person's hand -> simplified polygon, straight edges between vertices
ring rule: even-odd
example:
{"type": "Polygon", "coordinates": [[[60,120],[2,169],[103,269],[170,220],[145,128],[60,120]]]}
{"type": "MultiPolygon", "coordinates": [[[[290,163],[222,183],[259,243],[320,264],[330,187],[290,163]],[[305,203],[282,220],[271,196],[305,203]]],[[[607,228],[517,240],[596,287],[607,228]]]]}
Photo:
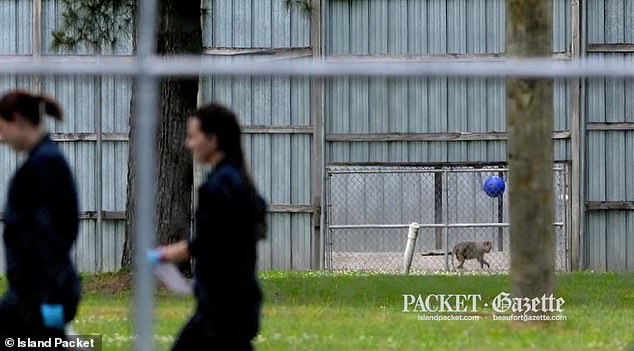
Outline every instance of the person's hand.
{"type": "Polygon", "coordinates": [[[165,261],[162,248],[158,246],[158,248],[148,250],[147,255],[147,259],[148,263],[152,268],[157,266],[161,263],[165,261]]]}
{"type": "Polygon", "coordinates": [[[56,329],[63,330],[65,326],[64,315],[64,310],[62,305],[58,304],[42,304],[40,307],[43,323],[47,327],[52,329],[56,329]]]}

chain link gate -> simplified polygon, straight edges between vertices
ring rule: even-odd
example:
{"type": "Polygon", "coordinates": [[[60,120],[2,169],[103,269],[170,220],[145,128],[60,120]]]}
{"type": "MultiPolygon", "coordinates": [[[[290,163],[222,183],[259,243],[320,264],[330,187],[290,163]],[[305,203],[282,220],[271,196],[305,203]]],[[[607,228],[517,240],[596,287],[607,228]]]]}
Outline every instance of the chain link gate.
{"type": "MultiPolygon", "coordinates": [[[[389,166],[335,165],[327,167],[326,206],[325,268],[329,270],[388,272],[400,272],[403,266],[403,259],[409,224],[416,221],[420,226],[410,272],[443,272],[452,269],[452,258],[447,253],[460,241],[491,241],[493,248],[484,258],[490,265],[489,271],[510,271],[509,213],[508,190],[512,185],[508,183],[508,170],[504,164],[488,165],[389,166]],[[506,181],[506,190],[501,196],[494,198],[487,196],[483,190],[484,181],[491,176],[500,176],[506,181]]],[[[556,271],[566,271],[570,269],[568,224],[568,164],[558,162],[554,167],[554,190],[556,253],[556,271]]],[[[466,260],[463,271],[480,271],[480,264],[475,260],[466,260]]]]}

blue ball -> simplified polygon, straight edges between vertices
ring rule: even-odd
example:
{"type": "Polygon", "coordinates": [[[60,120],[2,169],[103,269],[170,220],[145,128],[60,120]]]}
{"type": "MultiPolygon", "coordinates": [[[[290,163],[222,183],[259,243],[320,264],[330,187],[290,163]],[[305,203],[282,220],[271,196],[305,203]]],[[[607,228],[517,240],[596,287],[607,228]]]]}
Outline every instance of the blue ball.
{"type": "Polygon", "coordinates": [[[483,188],[484,191],[488,196],[493,198],[498,197],[504,193],[505,187],[505,182],[501,177],[497,176],[490,176],[485,182],[483,188]]]}

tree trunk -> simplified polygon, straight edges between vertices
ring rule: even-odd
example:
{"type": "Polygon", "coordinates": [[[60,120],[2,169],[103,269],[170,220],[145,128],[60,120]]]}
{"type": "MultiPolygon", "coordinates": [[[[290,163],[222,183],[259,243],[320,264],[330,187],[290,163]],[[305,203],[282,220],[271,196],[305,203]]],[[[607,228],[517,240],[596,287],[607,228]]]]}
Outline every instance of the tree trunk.
{"type": "MultiPolygon", "coordinates": [[[[197,106],[198,78],[184,79],[168,77],[162,80],[160,90],[160,119],[157,130],[157,198],[157,240],[159,244],[172,243],[189,237],[191,227],[192,159],[184,145],[187,117],[193,114],[197,106]]],[[[160,2],[160,22],[158,34],[157,53],[166,55],[183,54],[202,54],[201,1],[185,1],[165,0],[160,2]]],[[[130,267],[134,256],[134,212],[135,200],[138,195],[133,185],[135,162],[134,152],[135,140],[130,139],[128,170],[128,183],[126,217],[126,236],[122,261],[122,267],[130,267]]],[[[131,114],[130,135],[134,135],[135,125],[134,114],[131,114]]],[[[190,271],[188,263],[180,267],[186,273],[190,271]]]]}
{"type": "MultiPolygon", "coordinates": [[[[515,297],[540,297],[554,292],[555,242],[553,223],[554,217],[553,192],[553,144],[552,140],[553,118],[553,93],[551,80],[525,80],[509,80],[507,85],[509,138],[508,153],[510,176],[511,273],[512,293],[515,297]]],[[[546,58],[551,56],[551,44],[552,2],[548,0],[509,0],[507,4],[508,18],[507,48],[509,57],[537,57],[546,58]]]]}

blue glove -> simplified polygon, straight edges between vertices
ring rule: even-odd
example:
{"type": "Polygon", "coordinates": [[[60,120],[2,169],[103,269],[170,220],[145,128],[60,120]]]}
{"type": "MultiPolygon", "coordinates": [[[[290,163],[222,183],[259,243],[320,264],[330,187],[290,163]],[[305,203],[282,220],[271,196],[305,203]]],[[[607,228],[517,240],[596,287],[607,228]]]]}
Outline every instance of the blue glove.
{"type": "Polygon", "coordinates": [[[158,266],[163,260],[162,254],[160,249],[156,248],[157,249],[152,249],[148,250],[147,255],[147,259],[148,263],[152,268],[158,266]]]}
{"type": "Polygon", "coordinates": [[[63,330],[65,326],[64,315],[64,310],[62,305],[58,304],[43,304],[39,307],[41,308],[41,313],[44,325],[49,328],[63,330]]]}

